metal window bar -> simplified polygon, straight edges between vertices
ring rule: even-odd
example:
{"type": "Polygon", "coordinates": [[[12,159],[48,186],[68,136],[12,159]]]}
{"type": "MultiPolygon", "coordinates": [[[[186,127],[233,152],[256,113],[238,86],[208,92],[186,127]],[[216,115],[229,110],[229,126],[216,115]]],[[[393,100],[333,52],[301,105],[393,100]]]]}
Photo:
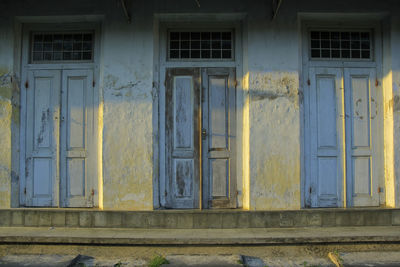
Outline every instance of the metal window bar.
{"type": "Polygon", "coordinates": [[[232,31],[215,31],[211,32],[199,31],[169,31],[169,37],[168,58],[173,60],[198,59],[208,60],[223,59],[233,59],[233,36],[232,31]]]}
{"type": "Polygon", "coordinates": [[[36,32],[32,33],[31,44],[31,50],[30,61],[33,63],[43,63],[66,62],[89,62],[93,61],[93,54],[94,36],[93,32],[36,32]]]}
{"type": "Polygon", "coordinates": [[[314,59],[331,59],[335,60],[340,59],[351,59],[368,60],[372,58],[372,35],[371,31],[319,31],[311,30],[309,37],[310,43],[309,47],[310,51],[310,57],[314,59]]]}

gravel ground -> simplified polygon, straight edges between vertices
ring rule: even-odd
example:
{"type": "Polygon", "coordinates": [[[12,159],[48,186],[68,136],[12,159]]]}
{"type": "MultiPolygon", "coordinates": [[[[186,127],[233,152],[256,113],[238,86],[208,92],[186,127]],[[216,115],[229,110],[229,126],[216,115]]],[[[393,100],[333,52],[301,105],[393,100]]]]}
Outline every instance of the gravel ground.
{"type": "Polygon", "coordinates": [[[326,245],[258,246],[210,246],[206,247],[196,246],[183,247],[175,246],[156,247],[142,246],[91,246],[69,245],[2,245],[0,247],[0,266],[56,267],[67,266],[75,259],[76,264],[82,263],[86,264],[74,266],[109,266],[124,267],[147,266],[156,255],[166,258],[170,263],[167,267],[186,266],[230,266],[234,267],[247,265],[249,267],[276,267],[280,266],[287,267],[319,267],[336,266],[328,259],[328,252],[334,252],[341,259],[345,266],[400,266],[400,244],[370,244],[326,245]],[[77,255],[83,255],[76,261],[77,255]]]}

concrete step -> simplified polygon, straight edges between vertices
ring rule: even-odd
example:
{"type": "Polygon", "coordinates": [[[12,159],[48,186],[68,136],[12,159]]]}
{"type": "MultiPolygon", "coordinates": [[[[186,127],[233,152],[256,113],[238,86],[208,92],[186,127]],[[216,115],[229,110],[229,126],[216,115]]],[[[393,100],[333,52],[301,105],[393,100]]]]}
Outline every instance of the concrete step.
{"type": "Polygon", "coordinates": [[[94,209],[27,209],[6,209],[0,210],[0,227],[63,227],[86,228],[134,228],[147,229],[157,228],[170,229],[225,229],[248,228],[281,228],[314,227],[381,226],[400,226],[400,209],[382,209],[376,208],[354,209],[307,209],[291,211],[254,211],[232,210],[166,210],[144,211],[102,211],[94,209]]]}
{"type": "Polygon", "coordinates": [[[24,243],[29,244],[33,243],[58,244],[85,244],[116,245],[181,245],[185,246],[190,245],[244,245],[289,244],[352,243],[372,243],[389,242],[391,243],[400,242],[400,226],[382,226],[368,227],[365,226],[361,227],[324,227],[310,228],[252,228],[230,229],[134,229],[112,228],[64,228],[42,227],[0,227],[0,243],[15,243],[19,244],[24,243]]]}

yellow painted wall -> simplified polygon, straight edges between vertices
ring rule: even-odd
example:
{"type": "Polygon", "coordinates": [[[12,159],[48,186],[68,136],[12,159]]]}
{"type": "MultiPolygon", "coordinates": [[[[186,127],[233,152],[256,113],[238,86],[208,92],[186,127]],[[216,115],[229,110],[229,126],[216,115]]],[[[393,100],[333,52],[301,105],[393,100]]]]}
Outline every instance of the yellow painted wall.
{"type": "Polygon", "coordinates": [[[250,72],[249,76],[250,112],[250,195],[250,210],[300,209],[300,123],[299,100],[298,92],[299,88],[298,72],[250,72]]]}
{"type": "Polygon", "coordinates": [[[129,25],[123,21],[112,21],[105,26],[104,31],[103,50],[104,64],[102,70],[103,75],[101,80],[102,102],[102,150],[103,188],[102,209],[127,210],[153,210],[153,173],[154,169],[153,158],[153,97],[152,93],[153,87],[153,77],[152,38],[135,38],[125,33],[129,32],[152,31],[151,17],[144,17],[144,22],[139,19],[139,14],[134,18],[139,20],[129,25]],[[146,50],[136,49],[129,49],[129,47],[142,47],[146,47],[146,50]],[[115,49],[122,44],[126,45],[121,49],[115,49]]]}
{"type": "Polygon", "coordinates": [[[11,143],[11,131],[12,109],[11,99],[12,93],[11,73],[8,69],[4,67],[0,67],[0,144],[1,142],[0,149],[0,208],[10,208],[11,202],[11,150],[12,152],[11,143]]]}

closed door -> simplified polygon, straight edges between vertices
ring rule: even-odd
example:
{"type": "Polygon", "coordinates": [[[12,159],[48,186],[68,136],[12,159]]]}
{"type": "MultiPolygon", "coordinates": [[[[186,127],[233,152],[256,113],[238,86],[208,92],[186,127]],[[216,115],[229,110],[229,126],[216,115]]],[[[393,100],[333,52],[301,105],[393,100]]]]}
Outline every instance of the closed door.
{"type": "Polygon", "coordinates": [[[202,153],[203,191],[203,207],[208,208],[236,208],[236,189],[235,158],[235,131],[236,127],[235,122],[235,96],[236,94],[234,85],[235,79],[235,70],[232,68],[208,68],[202,70],[202,81],[203,85],[202,104],[202,153]]]}
{"type": "Polygon", "coordinates": [[[93,200],[91,192],[91,183],[95,165],[91,141],[94,130],[93,125],[93,74],[92,70],[38,70],[28,72],[27,104],[26,131],[26,158],[25,162],[26,196],[26,206],[39,206],[88,207],[93,206],[93,200]]]}
{"type": "Polygon", "coordinates": [[[60,107],[59,103],[60,95],[60,82],[61,72],[57,70],[39,70],[37,71],[29,71],[28,76],[29,86],[26,90],[27,102],[26,133],[26,153],[25,166],[26,188],[24,191],[26,195],[26,206],[58,206],[59,186],[59,127],[60,107]]]}
{"type": "Polygon", "coordinates": [[[229,208],[236,207],[235,142],[235,105],[234,68],[173,68],[166,71],[166,168],[167,186],[166,190],[167,208],[229,208]]]}
{"type": "Polygon", "coordinates": [[[377,132],[378,128],[377,121],[376,83],[375,85],[376,77],[375,69],[371,68],[360,69],[352,68],[344,68],[344,75],[345,100],[346,134],[346,154],[347,202],[348,206],[360,207],[361,206],[379,206],[379,198],[378,187],[379,183],[378,174],[378,161],[377,156],[379,148],[377,145],[377,132]]]}
{"type": "Polygon", "coordinates": [[[310,168],[307,183],[306,194],[310,199],[311,207],[343,207],[345,202],[347,206],[379,206],[378,187],[378,175],[376,165],[376,135],[375,131],[377,127],[376,112],[376,87],[374,82],[376,78],[375,70],[371,68],[310,68],[310,153],[310,168]]]}

